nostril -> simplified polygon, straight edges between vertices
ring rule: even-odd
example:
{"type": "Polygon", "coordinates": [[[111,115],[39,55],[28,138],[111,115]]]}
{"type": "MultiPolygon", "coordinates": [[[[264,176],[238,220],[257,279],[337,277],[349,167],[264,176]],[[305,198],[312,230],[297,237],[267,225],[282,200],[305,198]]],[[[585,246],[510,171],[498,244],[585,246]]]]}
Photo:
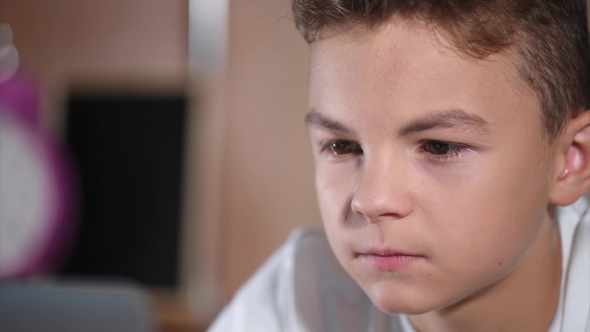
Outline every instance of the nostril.
{"type": "Polygon", "coordinates": [[[351,196],[350,207],[356,218],[360,218],[367,222],[379,222],[383,220],[394,220],[403,218],[412,212],[414,207],[413,198],[411,192],[408,188],[408,181],[404,177],[396,176],[392,176],[392,174],[406,174],[403,172],[397,172],[391,168],[389,164],[375,163],[372,168],[372,171],[367,168],[371,165],[365,165],[365,169],[358,179],[351,196]]]}
{"type": "Polygon", "coordinates": [[[388,220],[395,220],[404,218],[412,212],[413,208],[412,200],[408,197],[390,197],[390,199],[385,199],[373,200],[362,202],[359,200],[353,200],[351,206],[351,210],[356,217],[372,223],[388,220]]]}

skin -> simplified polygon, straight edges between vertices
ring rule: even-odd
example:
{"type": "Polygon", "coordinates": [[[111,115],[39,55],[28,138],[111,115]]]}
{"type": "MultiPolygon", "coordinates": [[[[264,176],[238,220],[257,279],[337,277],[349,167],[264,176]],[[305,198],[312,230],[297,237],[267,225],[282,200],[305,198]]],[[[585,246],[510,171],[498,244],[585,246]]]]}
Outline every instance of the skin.
{"type": "Polygon", "coordinates": [[[326,27],[312,46],[310,89],[310,113],[307,117],[316,164],[316,186],[321,213],[329,242],[339,262],[380,309],[388,313],[406,313],[418,331],[547,331],[558,303],[561,275],[561,247],[558,227],[552,216],[555,205],[570,205],[590,187],[590,168],[586,159],[590,152],[590,116],[588,112],[571,121],[561,135],[550,144],[543,135],[539,104],[535,95],[520,79],[510,56],[498,53],[485,60],[474,60],[454,50],[451,42],[433,28],[408,22],[392,22],[370,32],[361,28],[326,27]],[[398,268],[380,268],[370,263],[366,254],[381,249],[417,256],[408,265],[398,268]]]}

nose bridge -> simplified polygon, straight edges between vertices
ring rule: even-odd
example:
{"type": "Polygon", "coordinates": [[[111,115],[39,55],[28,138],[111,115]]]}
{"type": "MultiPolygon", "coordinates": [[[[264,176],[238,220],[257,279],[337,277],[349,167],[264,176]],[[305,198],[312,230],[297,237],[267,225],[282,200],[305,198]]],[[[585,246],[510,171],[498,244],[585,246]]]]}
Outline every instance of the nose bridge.
{"type": "Polygon", "coordinates": [[[396,157],[392,154],[385,154],[381,153],[374,156],[366,155],[359,174],[353,195],[351,205],[351,209],[355,214],[363,216],[369,220],[376,221],[386,217],[396,219],[403,218],[411,212],[412,208],[411,198],[409,194],[408,186],[410,179],[406,163],[403,157],[396,157]]]}

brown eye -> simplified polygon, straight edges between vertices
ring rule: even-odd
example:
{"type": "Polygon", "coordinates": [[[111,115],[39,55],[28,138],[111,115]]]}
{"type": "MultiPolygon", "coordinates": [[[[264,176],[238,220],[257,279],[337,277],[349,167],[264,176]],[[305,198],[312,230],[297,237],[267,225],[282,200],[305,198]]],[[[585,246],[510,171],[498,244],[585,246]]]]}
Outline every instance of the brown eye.
{"type": "Polygon", "coordinates": [[[335,142],[331,142],[330,147],[334,153],[338,155],[351,153],[354,152],[355,148],[353,143],[352,142],[342,141],[339,141],[335,142]]]}
{"type": "Polygon", "coordinates": [[[446,143],[438,141],[430,141],[425,144],[425,148],[428,152],[433,154],[436,155],[445,155],[449,153],[450,147],[449,143],[446,143]]]}

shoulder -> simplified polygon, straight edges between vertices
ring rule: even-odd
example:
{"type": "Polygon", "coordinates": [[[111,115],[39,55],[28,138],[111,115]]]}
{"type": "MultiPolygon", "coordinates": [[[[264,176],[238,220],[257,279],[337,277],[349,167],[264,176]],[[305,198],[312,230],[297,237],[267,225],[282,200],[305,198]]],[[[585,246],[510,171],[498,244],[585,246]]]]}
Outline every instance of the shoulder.
{"type": "Polygon", "coordinates": [[[384,327],[375,331],[401,331],[397,317],[384,314],[377,309],[354,281],[342,268],[332,253],[324,232],[310,227],[295,229],[285,242],[242,287],[212,325],[210,332],[245,331],[337,331],[341,332],[366,330],[369,325],[384,327]]]}
{"type": "Polygon", "coordinates": [[[325,248],[330,250],[324,233],[311,227],[303,227],[292,231],[285,243],[276,251],[272,255],[239,290],[217,318],[209,331],[252,331],[256,330],[275,331],[287,331],[286,326],[290,325],[295,309],[293,301],[294,287],[294,271],[298,260],[314,253],[318,248],[320,252],[325,248]]]}
{"type": "Polygon", "coordinates": [[[586,331],[590,332],[590,279],[587,277],[590,276],[590,212],[588,200],[584,196],[572,205],[558,209],[558,216],[561,232],[564,263],[564,279],[562,283],[562,299],[561,316],[563,317],[561,325],[563,331],[586,331]]]}
{"type": "Polygon", "coordinates": [[[576,202],[571,205],[563,207],[559,207],[557,210],[558,220],[561,228],[566,231],[574,231],[575,228],[580,227],[590,227],[590,203],[586,197],[582,195],[576,202]]]}

